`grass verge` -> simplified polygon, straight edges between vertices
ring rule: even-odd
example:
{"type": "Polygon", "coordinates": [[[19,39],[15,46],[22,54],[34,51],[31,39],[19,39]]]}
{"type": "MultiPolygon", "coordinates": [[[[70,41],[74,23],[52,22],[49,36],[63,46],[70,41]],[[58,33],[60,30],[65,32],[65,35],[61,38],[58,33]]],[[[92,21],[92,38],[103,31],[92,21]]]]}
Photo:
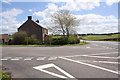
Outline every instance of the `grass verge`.
{"type": "Polygon", "coordinates": [[[1,70],[0,71],[0,80],[12,80],[10,75],[7,75],[9,74],[1,70]]]}
{"type": "Polygon", "coordinates": [[[49,47],[62,46],[72,46],[81,45],[90,44],[87,42],[81,42],[77,44],[71,44],[59,45],[52,45],[48,44],[36,45],[0,45],[3,47],[49,47]]]}

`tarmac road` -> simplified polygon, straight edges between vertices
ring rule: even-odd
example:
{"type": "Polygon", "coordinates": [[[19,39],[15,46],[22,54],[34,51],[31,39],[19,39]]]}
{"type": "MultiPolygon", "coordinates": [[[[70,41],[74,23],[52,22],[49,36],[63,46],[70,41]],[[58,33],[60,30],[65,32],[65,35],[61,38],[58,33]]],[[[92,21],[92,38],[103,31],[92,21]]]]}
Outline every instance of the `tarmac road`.
{"type": "Polygon", "coordinates": [[[118,78],[119,76],[118,70],[119,72],[118,66],[120,63],[118,63],[118,61],[120,57],[118,54],[118,44],[120,43],[114,42],[96,41],[89,41],[91,44],[76,46],[70,46],[52,47],[2,47],[2,57],[0,60],[2,61],[2,65],[6,67],[7,68],[6,71],[11,72],[12,72],[12,77],[15,78],[118,78]]]}

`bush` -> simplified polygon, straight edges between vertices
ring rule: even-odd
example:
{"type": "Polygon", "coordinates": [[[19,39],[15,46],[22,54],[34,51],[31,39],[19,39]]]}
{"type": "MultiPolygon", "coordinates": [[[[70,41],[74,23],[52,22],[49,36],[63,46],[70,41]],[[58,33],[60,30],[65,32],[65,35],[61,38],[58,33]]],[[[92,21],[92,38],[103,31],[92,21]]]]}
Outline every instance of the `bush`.
{"type": "Polygon", "coordinates": [[[18,32],[16,32],[16,33],[12,35],[12,44],[17,45],[23,45],[34,44],[38,44],[40,42],[36,37],[36,35],[33,35],[29,36],[26,32],[22,31],[18,32]]]}
{"type": "Polygon", "coordinates": [[[69,44],[73,44],[80,43],[79,37],[78,39],[75,35],[71,35],[70,37],[69,35],[68,42],[69,44]]]}
{"type": "Polygon", "coordinates": [[[12,44],[16,45],[25,44],[25,42],[26,44],[25,39],[28,35],[26,32],[22,31],[18,32],[16,32],[16,33],[12,35],[12,44]]]}
{"type": "Polygon", "coordinates": [[[53,38],[52,43],[54,45],[59,45],[72,44],[76,44],[80,42],[79,38],[78,38],[74,35],[72,35],[68,37],[66,36],[62,36],[57,38],[53,38]]]}
{"type": "Polygon", "coordinates": [[[26,37],[25,39],[25,43],[28,44],[38,44],[39,42],[37,38],[36,40],[36,35],[31,35],[30,37],[26,37]]]}

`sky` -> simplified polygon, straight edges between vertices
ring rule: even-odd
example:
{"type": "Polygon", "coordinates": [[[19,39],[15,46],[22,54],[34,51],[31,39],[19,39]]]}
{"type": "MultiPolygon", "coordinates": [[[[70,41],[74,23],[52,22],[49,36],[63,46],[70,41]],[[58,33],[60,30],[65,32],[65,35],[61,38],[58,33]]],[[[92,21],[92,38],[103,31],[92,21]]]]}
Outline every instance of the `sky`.
{"type": "Polygon", "coordinates": [[[27,20],[27,16],[32,16],[33,21],[38,20],[41,22],[39,24],[45,27],[46,28],[51,25],[51,15],[52,15],[58,10],[69,10],[71,14],[73,14],[80,22],[80,24],[79,25],[75,27],[75,29],[79,34],[94,33],[98,34],[107,33],[113,33],[118,32],[118,22],[119,18],[118,13],[118,4],[120,0],[1,0],[0,9],[0,17],[1,15],[0,24],[0,30],[2,30],[0,33],[5,34],[12,34],[16,32],[17,32],[17,28],[18,28],[27,20]]]}

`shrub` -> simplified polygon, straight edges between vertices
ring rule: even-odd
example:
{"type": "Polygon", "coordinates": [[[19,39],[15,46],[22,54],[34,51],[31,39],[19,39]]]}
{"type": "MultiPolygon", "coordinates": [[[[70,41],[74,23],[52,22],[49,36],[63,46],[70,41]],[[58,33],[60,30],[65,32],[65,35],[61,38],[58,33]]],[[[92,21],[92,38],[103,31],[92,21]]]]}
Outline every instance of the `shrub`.
{"type": "Polygon", "coordinates": [[[79,37],[78,39],[75,35],[72,35],[68,37],[68,42],[69,44],[73,44],[80,43],[79,37]]]}
{"type": "Polygon", "coordinates": [[[25,43],[28,44],[38,44],[39,42],[37,38],[36,40],[36,35],[32,35],[29,37],[25,37],[25,43]]]}
{"type": "Polygon", "coordinates": [[[52,43],[52,44],[57,45],[72,44],[75,44],[80,42],[80,40],[74,35],[72,35],[68,37],[66,36],[62,36],[57,38],[53,38],[52,43]]]}
{"type": "Polygon", "coordinates": [[[47,35],[44,40],[44,43],[47,44],[51,44],[52,42],[52,36],[49,36],[47,35]]]}
{"type": "Polygon", "coordinates": [[[25,41],[25,39],[28,35],[26,32],[22,31],[18,32],[16,32],[16,33],[12,35],[12,44],[18,45],[27,43],[25,41]]]}
{"type": "Polygon", "coordinates": [[[23,45],[34,44],[38,44],[40,42],[36,37],[36,35],[33,35],[29,36],[26,32],[22,31],[18,32],[16,32],[16,33],[12,35],[12,44],[17,45],[23,45]]]}

